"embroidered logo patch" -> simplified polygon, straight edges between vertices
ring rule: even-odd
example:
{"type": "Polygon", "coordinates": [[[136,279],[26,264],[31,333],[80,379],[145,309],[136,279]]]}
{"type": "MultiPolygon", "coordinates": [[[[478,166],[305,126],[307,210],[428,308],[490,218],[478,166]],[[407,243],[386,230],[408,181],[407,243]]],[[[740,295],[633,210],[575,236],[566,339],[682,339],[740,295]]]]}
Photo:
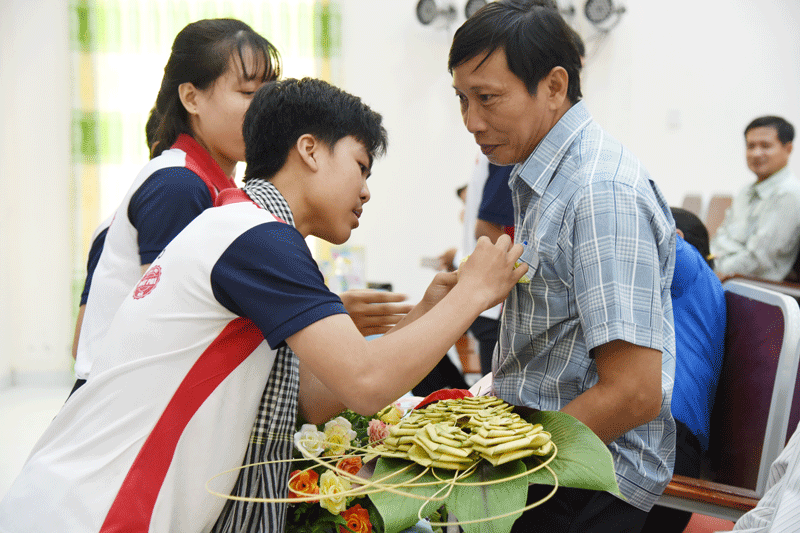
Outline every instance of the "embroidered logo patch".
{"type": "Polygon", "coordinates": [[[160,280],[161,274],[161,266],[156,265],[147,270],[147,271],[136,286],[133,295],[134,299],[140,299],[151,293],[160,280]]]}

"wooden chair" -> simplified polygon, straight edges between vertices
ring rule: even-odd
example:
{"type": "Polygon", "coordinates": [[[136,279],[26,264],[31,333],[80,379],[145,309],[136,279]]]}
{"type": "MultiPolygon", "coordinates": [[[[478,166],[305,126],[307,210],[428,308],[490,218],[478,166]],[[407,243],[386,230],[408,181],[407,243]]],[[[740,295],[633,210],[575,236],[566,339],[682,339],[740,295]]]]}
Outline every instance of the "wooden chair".
{"type": "Polygon", "coordinates": [[[708,231],[710,240],[714,236],[718,228],[724,220],[725,213],[732,203],[732,197],[729,195],[714,195],[710,199],[705,219],[705,225],[708,231]]]}
{"type": "Polygon", "coordinates": [[[711,418],[709,453],[711,464],[706,480],[675,475],[657,504],[664,506],[734,521],[755,505],[764,493],[770,466],[786,444],[793,393],[796,385],[800,355],[800,307],[793,297],[735,279],[724,282],[727,310],[724,361],[711,418]]]}
{"type": "Polygon", "coordinates": [[[701,216],[703,204],[702,196],[695,194],[688,194],[683,198],[682,208],[687,210],[699,217],[701,216]]]}
{"type": "Polygon", "coordinates": [[[463,374],[476,374],[481,375],[480,357],[476,348],[476,341],[468,332],[457,340],[455,347],[461,363],[463,374]]]}

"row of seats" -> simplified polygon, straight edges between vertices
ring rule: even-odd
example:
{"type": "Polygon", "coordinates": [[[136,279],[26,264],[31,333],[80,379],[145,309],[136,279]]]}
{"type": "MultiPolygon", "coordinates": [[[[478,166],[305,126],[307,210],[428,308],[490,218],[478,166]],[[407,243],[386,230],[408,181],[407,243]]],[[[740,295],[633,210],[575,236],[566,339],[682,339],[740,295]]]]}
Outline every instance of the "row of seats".
{"type": "Polygon", "coordinates": [[[734,521],[755,505],[764,493],[770,466],[781,451],[800,421],[800,376],[797,371],[800,358],[800,285],[786,282],[771,282],[754,278],[736,277],[724,282],[727,310],[724,360],[711,419],[709,455],[712,459],[699,480],[676,474],[660,499],[660,505],[734,521]]]}
{"type": "Polygon", "coordinates": [[[688,194],[684,197],[682,208],[691,212],[701,219],[708,230],[709,238],[713,237],[724,219],[725,213],[732,203],[732,197],[729,195],[715,195],[710,198],[708,206],[703,214],[703,200],[700,195],[692,194],[688,194]]]}
{"type": "MultiPolygon", "coordinates": [[[[715,195],[711,197],[707,208],[703,215],[703,200],[701,196],[697,194],[688,194],[683,198],[682,208],[691,212],[701,218],[709,233],[709,240],[713,237],[724,219],[725,213],[732,203],[732,197],[729,195],[715,195]]],[[[795,262],[785,281],[796,283],[800,283],[800,253],[795,262]]]]}

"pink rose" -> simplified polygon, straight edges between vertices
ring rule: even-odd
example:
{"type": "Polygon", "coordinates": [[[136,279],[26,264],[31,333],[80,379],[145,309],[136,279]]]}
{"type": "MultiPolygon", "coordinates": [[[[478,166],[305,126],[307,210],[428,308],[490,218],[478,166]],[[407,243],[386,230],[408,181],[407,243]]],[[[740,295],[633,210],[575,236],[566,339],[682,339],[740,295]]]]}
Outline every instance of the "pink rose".
{"type": "Polygon", "coordinates": [[[381,442],[389,436],[389,430],[391,426],[378,419],[374,419],[369,421],[368,428],[369,441],[371,445],[377,442],[381,442]]]}

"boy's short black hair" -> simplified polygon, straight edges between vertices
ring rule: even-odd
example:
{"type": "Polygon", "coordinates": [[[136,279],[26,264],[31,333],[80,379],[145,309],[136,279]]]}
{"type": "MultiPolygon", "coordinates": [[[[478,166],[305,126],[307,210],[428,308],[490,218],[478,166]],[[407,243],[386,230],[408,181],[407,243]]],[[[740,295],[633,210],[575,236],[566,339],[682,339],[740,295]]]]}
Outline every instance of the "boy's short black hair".
{"type": "Polygon", "coordinates": [[[388,142],[381,115],[371,109],[358,98],[322,80],[311,78],[298,79],[288,79],[267,83],[256,92],[244,118],[243,133],[246,149],[246,170],[243,180],[258,178],[270,179],[284,166],[290,151],[299,137],[305,134],[312,134],[332,148],[342,138],[352,136],[365,145],[371,161],[385,152],[388,142]]]}

